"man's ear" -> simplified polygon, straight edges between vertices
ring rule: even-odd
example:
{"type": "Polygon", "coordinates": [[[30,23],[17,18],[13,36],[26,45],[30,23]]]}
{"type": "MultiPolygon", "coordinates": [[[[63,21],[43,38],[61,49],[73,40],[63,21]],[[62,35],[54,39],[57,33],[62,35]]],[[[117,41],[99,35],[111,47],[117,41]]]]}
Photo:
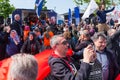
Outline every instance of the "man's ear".
{"type": "Polygon", "coordinates": [[[56,45],[51,48],[55,49],[56,47],[56,45]]]}

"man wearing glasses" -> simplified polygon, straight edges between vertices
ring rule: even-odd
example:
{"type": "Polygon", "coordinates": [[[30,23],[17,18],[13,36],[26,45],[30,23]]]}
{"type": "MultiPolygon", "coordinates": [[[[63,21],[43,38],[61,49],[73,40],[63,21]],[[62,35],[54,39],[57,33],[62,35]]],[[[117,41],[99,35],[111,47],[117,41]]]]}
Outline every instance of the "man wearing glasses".
{"type": "MultiPolygon", "coordinates": [[[[95,60],[96,58],[96,54],[92,46],[93,45],[89,45],[84,49],[83,56],[84,57],[82,61],[77,65],[75,65],[75,63],[76,61],[72,58],[66,54],[68,50],[69,45],[67,41],[63,36],[64,35],[56,35],[52,37],[50,41],[50,44],[53,50],[54,50],[51,55],[49,59],[49,65],[51,69],[51,71],[49,75],[47,76],[45,80],[92,80],[99,79],[101,80],[101,68],[98,69],[100,70],[96,71],[95,71],[91,73],[92,68],[91,63],[92,62],[97,61],[95,60]],[[95,77],[95,79],[91,79],[92,77],[90,76],[96,75],[97,73],[97,77],[93,76],[95,77]]],[[[98,65],[96,66],[100,66],[101,67],[102,66],[98,65]]]]}

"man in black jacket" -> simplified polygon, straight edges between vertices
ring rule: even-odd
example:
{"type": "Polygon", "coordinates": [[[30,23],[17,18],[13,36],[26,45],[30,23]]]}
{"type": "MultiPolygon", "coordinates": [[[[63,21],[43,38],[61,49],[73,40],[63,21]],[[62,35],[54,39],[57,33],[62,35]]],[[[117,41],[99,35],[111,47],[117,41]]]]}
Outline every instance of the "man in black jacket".
{"type": "Polygon", "coordinates": [[[14,21],[10,26],[11,30],[16,30],[16,31],[20,38],[23,37],[23,32],[22,27],[19,21],[20,21],[20,15],[18,14],[17,13],[14,17],[15,20],[14,21]]]}
{"type": "Polygon", "coordinates": [[[49,75],[47,76],[45,80],[99,80],[103,79],[101,77],[101,65],[99,63],[96,59],[96,54],[92,46],[90,45],[87,46],[84,50],[83,55],[83,59],[79,65],[76,65],[80,68],[77,68],[75,64],[77,62],[74,60],[69,56],[68,57],[66,53],[68,50],[69,45],[66,39],[61,35],[55,35],[55,37],[54,35],[50,41],[51,46],[53,49],[54,50],[49,59],[49,65],[51,69],[51,71],[49,75]],[[95,60],[95,63],[92,64],[91,62],[94,62],[95,60]],[[90,65],[95,65],[94,67],[90,65]],[[97,61],[98,64],[95,64],[97,61]],[[94,70],[97,69],[97,71],[94,70]],[[95,71],[92,71],[93,70],[95,71]]]}
{"type": "Polygon", "coordinates": [[[96,52],[97,56],[97,58],[102,65],[102,77],[103,75],[102,80],[115,80],[115,79],[119,72],[119,69],[115,55],[112,51],[106,48],[107,43],[107,39],[104,33],[98,32],[100,33],[95,33],[93,37],[92,38],[95,45],[96,52]]]}

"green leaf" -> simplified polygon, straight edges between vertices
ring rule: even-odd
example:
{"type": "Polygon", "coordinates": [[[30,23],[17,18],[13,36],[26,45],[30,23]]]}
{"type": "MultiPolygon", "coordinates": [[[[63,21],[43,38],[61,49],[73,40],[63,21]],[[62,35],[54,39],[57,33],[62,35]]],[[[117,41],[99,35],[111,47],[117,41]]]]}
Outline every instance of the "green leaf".
{"type": "Polygon", "coordinates": [[[16,8],[12,5],[10,5],[9,0],[0,0],[0,16],[4,16],[4,18],[6,18],[10,15],[8,14],[12,14],[12,13],[15,9],[16,8]]]}

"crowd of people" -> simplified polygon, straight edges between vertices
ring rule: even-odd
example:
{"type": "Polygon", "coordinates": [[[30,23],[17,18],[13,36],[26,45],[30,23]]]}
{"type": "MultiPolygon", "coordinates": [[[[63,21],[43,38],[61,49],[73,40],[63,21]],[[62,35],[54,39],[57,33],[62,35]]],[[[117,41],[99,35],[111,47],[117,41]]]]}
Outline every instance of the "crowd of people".
{"type": "Polygon", "coordinates": [[[120,33],[119,26],[120,24],[114,25],[116,24],[107,24],[106,19],[106,13],[110,12],[110,11],[114,10],[115,6],[110,10],[105,10],[105,8],[103,4],[102,4],[97,12],[98,20],[95,18],[93,18],[97,21],[91,20],[90,19],[90,23],[83,21],[81,21],[79,25],[75,25],[74,23],[69,26],[70,25],[64,24],[60,25],[51,23],[52,22],[47,22],[43,24],[39,23],[31,25],[31,26],[26,23],[22,26],[19,22],[20,18],[19,13],[14,16],[15,21],[11,24],[7,26],[3,27],[1,25],[0,30],[0,60],[7,58],[12,56],[13,60],[10,66],[8,76],[8,80],[16,80],[16,78],[19,80],[36,80],[37,75],[38,71],[38,65],[36,61],[32,55],[41,54],[39,53],[47,49],[53,49],[53,51],[50,56],[48,62],[51,69],[50,73],[49,73],[45,79],[46,80],[98,80],[115,80],[115,79],[120,72],[120,36],[119,38],[120,33]],[[74,55],[70,56],[66,54],[68,50],[68,49],[72,49],[74,55]]]}

